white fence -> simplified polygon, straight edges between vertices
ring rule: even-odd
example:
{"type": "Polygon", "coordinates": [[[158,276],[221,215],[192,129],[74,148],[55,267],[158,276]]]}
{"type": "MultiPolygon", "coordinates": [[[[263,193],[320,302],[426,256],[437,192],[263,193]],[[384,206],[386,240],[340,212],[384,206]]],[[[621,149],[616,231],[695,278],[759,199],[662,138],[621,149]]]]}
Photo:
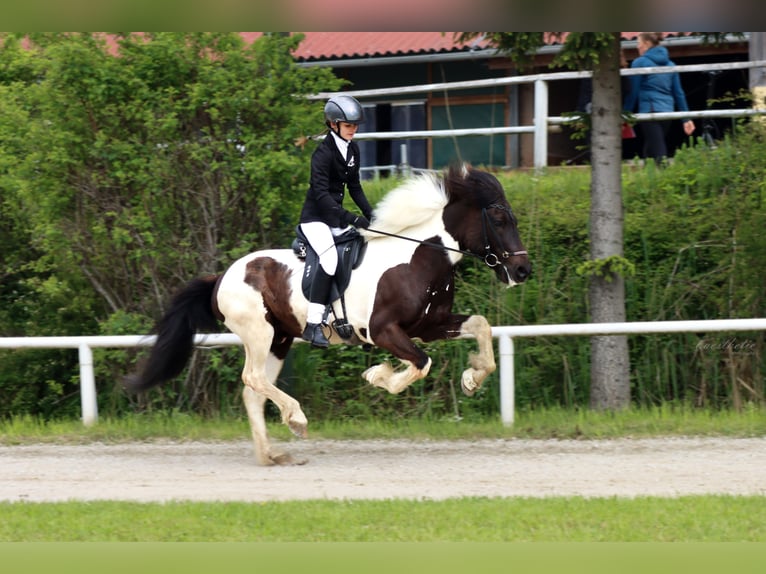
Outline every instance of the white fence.
{"type": "MultiPolygon", "coordinates": [[[[509,326],[492,327],[493,336],[499,339],[499,355],[498,359],[500,386],[501,420],[504,425],[510,426],[514,423],[515,394],[514,339],[545,336],[637,335],[642,334],[695,332],[700,333],[738,331],[766,331],[766,318],[687,321],[604,323],[509,326]]],[[[129,336],[16,337],[0,338],[0,348],[75,348],[79,350],[82,420],[85,425],[93,425],[98,419],[96,386],[93,368],[92,348],[106,348],[150,346],[156,341],[154,336],[129,336]]],[[[239,337],[230,333],[197,335],[195,341],[196,346],[209,348],[242,344],[239,337]]]]}
{"type": "MultiPolygon", "coordinates": [[[[478,135],[518,134],[529,133],[534,134],[534,168],[543,168],[547,163],[548,131],[558,126],[574,121],[571,117],[549,115],[548,84],[552,81],[588,78],[592,76],[592,71],[559,72],[464,81],[435,83],[401,87],[361,90],[352,90],[340,92],[360,99],[459,90],[534,83],[534,115],[533,124],[490,128],[481,128],[384,132],[361,132],[356,134],[355,140],[390,140],[451,137],[478,135]]],[[[623,69],[620,74],[624,76],[665,73],[676,73],[761,68],[766,67],[766,60],[755,61],[685,65],[623,69]]],[[[689,112],[637,113],[632,116],[638,121],[690,118],[695,119],[710,117],[745,117],[765,115],[766,109],[736,109],[693,110],[689,112]]],[[[311,99],[325,99],[337,93],[326,92],[313,95],[311,99]]]]}

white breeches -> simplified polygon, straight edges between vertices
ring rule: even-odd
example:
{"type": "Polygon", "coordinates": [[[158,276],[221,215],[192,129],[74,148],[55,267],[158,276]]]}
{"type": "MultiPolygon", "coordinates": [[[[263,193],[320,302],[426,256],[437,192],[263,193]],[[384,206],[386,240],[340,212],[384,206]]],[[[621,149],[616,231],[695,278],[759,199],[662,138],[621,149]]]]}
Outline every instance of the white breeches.
{"type": "Polygon", "coordinates": [[[335,248],[334,236],[342,234],[347,228],[330,227],[324,223],[320,222],[300,223],[301,229],[312,247],[318,253],[320,265],[327,274],[333,276],[336,272],[338,261],[337,252],[335,248]]]}

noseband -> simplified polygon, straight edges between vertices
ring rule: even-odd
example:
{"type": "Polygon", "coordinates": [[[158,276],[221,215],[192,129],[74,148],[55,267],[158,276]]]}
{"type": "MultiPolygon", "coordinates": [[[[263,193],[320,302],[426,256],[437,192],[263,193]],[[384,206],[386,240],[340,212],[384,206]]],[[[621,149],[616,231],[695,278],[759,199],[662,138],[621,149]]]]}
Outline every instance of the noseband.
{"type": "Polygon", "coordinates": [[[525,255],[529,253],[525,250],[520,250],[509,252],[504,250],[499,256],[493,252],[489,240],[487,230],[491,232],[496,242],[502,246],[502,242],[497,232],[489,219],[487,209],[494,208],[507,212],[513,221],[513,216],[509,208],[500,204],[491,204],[482,209],[482,228],[485,250],[485,254],[483,260],[488,267],[493,268],[501,263],[501,259],[505,260],[512,256],[525,255]]]}

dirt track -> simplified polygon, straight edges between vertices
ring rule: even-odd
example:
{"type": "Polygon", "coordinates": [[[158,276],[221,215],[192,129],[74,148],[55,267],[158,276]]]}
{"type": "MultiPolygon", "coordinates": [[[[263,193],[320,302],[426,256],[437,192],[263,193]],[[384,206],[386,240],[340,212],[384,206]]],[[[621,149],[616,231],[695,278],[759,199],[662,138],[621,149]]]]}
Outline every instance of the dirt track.
{"type": "Polygon", "coordinates": [[[352,441],[304,440],[282,445],[293,454],[310,459],[304,466],[260,467],[253,462],[250,442],[160,443],[0,446],[0,500],[29,501],[98,500],[166,501],[175,500],[262,501],[301,499],[442,498],[466,496],[672,496],[711,493],[766,495],[766,439],[679,438],[659,439],[589,441],[489,440],[469,441],[352,441]]]}

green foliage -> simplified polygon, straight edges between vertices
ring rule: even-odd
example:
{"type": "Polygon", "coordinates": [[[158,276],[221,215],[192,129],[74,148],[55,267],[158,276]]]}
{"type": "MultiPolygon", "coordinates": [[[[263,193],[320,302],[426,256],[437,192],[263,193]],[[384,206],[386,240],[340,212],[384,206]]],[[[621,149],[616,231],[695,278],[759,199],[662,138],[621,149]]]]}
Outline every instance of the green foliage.
{"type": "Polygon", "coordinates": [[[553,64],[572,69],[593,69],[599,62],[615,45],[614,39],[616,34],[619,38],[619,33],[597,32],[569,32],[564,41],[564,47],[557,56],[553,64]]]}
{"type": "MultiPolygon", "coordinates": [[[[34,34],[30,48],[21,50],[15,36],[4,36],[0,53],[0,235],[6,247],[0,253],[0,331],[3,336],[146,333],[175,290],[194,275],[222,270],[237,256],[261,246],[288,245],[308,179],[309,149],[296,148],[292,141],[321,127],[321,108],[300,95],[337,88],[340,82],[326,71],[296,68],[289,53],[300,39],[269,35],[247,48],[235,34],[156,34],[121,37],[116,58],[97,35],[34,34]]],[[[588,322],[587,272],[619,272],[626,278],[627,318],[634,321],[766,316],[764,296],[766,143],[763,128],[755,122],[723,140],[716,149],[697,146],[680,150],[669,167],[624,168],[625,258],[589,263],[590,172],[582,170],[498,174],[508,193],[534,266],[533,278],[511,290],[503,288],[479,261],[465,261],[458,270],[456,311],[485,314],[493,325],[588,322]]],[[[426,345],[434,364],[428,377],[396,397],[368,387],[359,375],[368,366],[391,357],[379,350],[337,346],[323,353],[299,344],[291,351],[279,384],[303,403],[310,418],[474,420],[498,414],[497,373],[471,399],[461,396],[459,381],[475,343],[461,340],[426,345]]],[[[630,337],[633,403],[644,406],[669,402],[716,408],[764,403],[764,333],[700,334],[630,337]]],[[[101,413],[114,416],[133,411],[175,411],[241,415],[240,390],[241,348],[197,350],[188,369],[178,380],[145,398],[126,397],[117,384],[146,350],[98,349],[95,354],[101,413]]],[[[0,351],[0,418],[27,413],[47,419],[79,413],[77,356],[73,351],[0,351]]],[[[520,410],[551,406],[579,407],[588,403],[590,353],[587,338],[549,337],[516,341],[516,400],[520,410]]],[[[364,186],[374,204],[397,181],[381,180],[364,186]]],[[[573,35],[583,51],[592,45],[573,35]]]]}
{"type": "MultiPolygon", "coordinates": [[[[291,54],[302,38],[268,34],[247,47],[235,33],[149,33],[120,35],[115,49],[98,34],[30,34],[27,48],[21,48],[20,35],[5,35],[0,46],[0,165],[0,236],[4,241],[1,299],[0,330],[8,334],[90,334],[128,327],[147,327],[182,283],[199,273],[220,271],[231,258],[259,247],[287,244],[307,185],[310,148],[297,147],[293,141],[322,127],[321,107],[302,96],[341,86],[329,70],[298,68],[291,54]]],[[[203,396],[217,378],[203,367],[193,368],[185,388],[203,396]]],[[[132,353],[108,351],[110,380],[128,370],[132,353]]]]}
{"type": "Polygon", "coordinates": [[[522,69],[529,67],[532,63],[536,50],[546,45],[546,36],[551,36],[555,41],[563,43],[563,48],[554,57],[551,62],[551,67],[559,66],[571,69],[592,69],[614,44],[615,35],[619,36],[619,33],[601,32],[466,32],[457,34],[456,42],[469,42],[481,37],[487,40],[489,44],[508,56],[522,69]]]}
{"type": "Polygon", "coordinates": [[[629,277],[635,275],[635,265],[624,257],[616,255],[613,255],[605,258],[593,260],[589,260],[579,265],[576,270],[577,274],[587,277],[595,276],[603,278],[610,283],[615,275],[624,277],[629,277]]]}

